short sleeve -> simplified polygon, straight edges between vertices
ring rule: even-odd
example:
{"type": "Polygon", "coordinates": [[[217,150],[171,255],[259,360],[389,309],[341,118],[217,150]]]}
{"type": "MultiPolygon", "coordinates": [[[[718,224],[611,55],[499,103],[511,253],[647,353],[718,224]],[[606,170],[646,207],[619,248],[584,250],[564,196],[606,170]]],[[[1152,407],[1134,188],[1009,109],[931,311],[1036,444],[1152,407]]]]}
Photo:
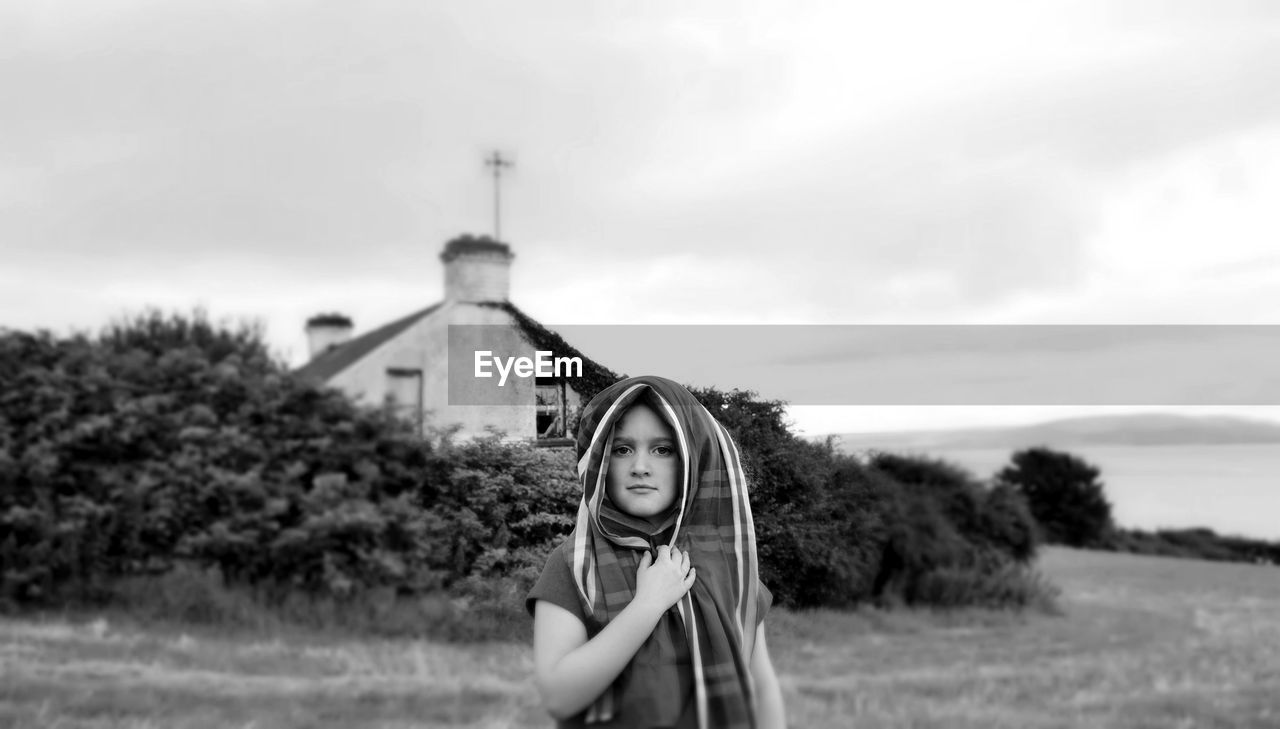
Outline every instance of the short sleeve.
{"type": "Polygon", "coordinates": [[[763,622],[773,603],[773,596],[771,592],[763,582],[758,582],[759,587],[757,601],[757,625],[763,622]]]}
{"type": "Polygon", "coordinates": [[[544,600],[563,608],[575,616],[586,625],[587,621],[578,594],[577,587],[573,580],[561,545],[552,551],[539,578],[526,597],[525,605],[530,617],[534,615],[535,605],[538,600],[544,600]]]}

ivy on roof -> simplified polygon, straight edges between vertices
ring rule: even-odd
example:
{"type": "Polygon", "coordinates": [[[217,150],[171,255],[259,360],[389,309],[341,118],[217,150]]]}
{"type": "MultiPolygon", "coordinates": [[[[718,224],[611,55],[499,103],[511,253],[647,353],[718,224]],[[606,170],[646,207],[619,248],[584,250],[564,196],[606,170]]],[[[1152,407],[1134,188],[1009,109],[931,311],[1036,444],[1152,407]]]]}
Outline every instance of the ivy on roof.
{"type": "Polygon", "coordinates": [[[536,349],[554,352],[556,356],[579,357],[583,363],[582,377],[575,377],[573,381],[574,389],[580,393],[585,404],[599,392],[625,377],[596,362],[568,343],[558,334],[535,321],[509,302],[486,302],[479,305],[503,310],[511,314],[536,349]]]}

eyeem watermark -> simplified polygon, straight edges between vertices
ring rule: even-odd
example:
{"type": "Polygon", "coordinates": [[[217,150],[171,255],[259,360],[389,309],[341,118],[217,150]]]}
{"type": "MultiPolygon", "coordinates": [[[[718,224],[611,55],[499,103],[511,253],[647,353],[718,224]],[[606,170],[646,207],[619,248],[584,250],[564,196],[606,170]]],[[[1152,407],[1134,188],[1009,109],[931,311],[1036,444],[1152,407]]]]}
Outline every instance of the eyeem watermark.
{"type": "Polygon", "coordinates": [[[556,341],[546,332],[510,324],[449,324],[447,360],[448,402],[449,406],[493,406],[530,407],[566,397],[569,390],[578,391],[578,380],[590,379],[598,367],[588,354],[556,341]]]}
{"type": "Polygon", "coordinates": [[[537,350],[533,358],[525,357],[507,357],[495,356],[492,350],[477,350],[474,354],[474,377],[479,378],[494,378],[493,368],[497,368],[498,387],[504,387],[511,373],[519,378],[540,377],[549,378],[582,377],[583,363],[580,357],[555,357],[553,351],[537,350]]]}
{"type": "Polygon", "coordinates": [[[575,378],[555,378],[555,360],[544,353],[540,373],[534,350],[552,350],[564,357],[581,357],[581,372],[598,385],[605,372],[656,373],[691,386],[748,389],[792,405],[936,406],[941,405],[1068,405],[1175,406],[1280,405],[1280,325],[906,325],[667,325],[565,325],[553,330],[572,350],[553,342],[532,342],[518,326],[452,325],[448,328],[450,405],[502,405],[528,402],[523,393],[540,385],[525,378],[551,371],[552,378],[573,389],[575,378]],[[491,373],[487,378],[477,373],[477,354],[487,351],[480,369],[491,373]]]}

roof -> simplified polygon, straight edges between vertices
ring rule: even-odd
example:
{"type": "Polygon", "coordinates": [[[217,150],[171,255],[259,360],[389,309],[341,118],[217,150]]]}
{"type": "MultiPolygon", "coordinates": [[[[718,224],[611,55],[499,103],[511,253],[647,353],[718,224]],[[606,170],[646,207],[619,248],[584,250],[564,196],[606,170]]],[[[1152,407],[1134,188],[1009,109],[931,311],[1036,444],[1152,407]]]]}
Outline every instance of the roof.
{"type": "MultiPolygon", "coordinates": [[[[298,376],[317,383],[325,383],[383,344],[389,341],[442,306],[440,302],[369,332],[323,352],[294,372],[298,376]]],[[[567,343],[560,335],[538,323],[509,302],[484,302],[477,305],[504,310],[512,316],[516,324],[535,347],[553,351],[560,355],[580,358],[584,364],[582,378],[575,378],[575,389],[587,399],[622,377],[591,359],[567,343]]]]}
{"type": "Polygon", "coordinates": [[[381,345],[389,341],[442,306],[442,302],[433,305],[373,330],[340,345],[332,347],[314,358],[294,373],[301,378],[319,383],[326,382],[361,359],[381,345]]]}

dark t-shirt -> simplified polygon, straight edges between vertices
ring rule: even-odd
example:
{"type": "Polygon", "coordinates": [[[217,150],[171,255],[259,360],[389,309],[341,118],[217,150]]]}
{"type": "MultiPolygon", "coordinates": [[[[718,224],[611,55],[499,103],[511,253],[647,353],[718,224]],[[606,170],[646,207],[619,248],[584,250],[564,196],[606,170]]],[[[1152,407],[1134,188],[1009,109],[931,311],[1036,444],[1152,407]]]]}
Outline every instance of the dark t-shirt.
{"type": "MultiPolygon", "coordinates": [[[[526,610],[533,616],[537,600],[544,600],[567,610],[584,624],[589,638],[593,637],[604,627],[584,611],[565,554],[569,542],[562,542],[551,554],[538,580],[526,597],[526,610]]],[[[668,638],[675,649],[677,676],[680,696],[674,698],[682,708],[676,729],[696,729],[697,725],[693,693],[693,671],[687,640],[677,621],[662,621],[658,629],[668,626],[670,633],[668,638]]],[[[761,582],[759,588],[757,625],[763,620],[772,603],[772,594],[761,582]]],[[[613,729],[635,726],[627,721],[625,703],[611,722],[596,724],[591,726],[613,729]]],[[[639,653],[625,671],[640,670],[668,670],[663,667],[649,664],[639,653]]],[[[568,720],[556,722],[559,729],[574,729],[584,726],[585,711],[568,720]]]]}

